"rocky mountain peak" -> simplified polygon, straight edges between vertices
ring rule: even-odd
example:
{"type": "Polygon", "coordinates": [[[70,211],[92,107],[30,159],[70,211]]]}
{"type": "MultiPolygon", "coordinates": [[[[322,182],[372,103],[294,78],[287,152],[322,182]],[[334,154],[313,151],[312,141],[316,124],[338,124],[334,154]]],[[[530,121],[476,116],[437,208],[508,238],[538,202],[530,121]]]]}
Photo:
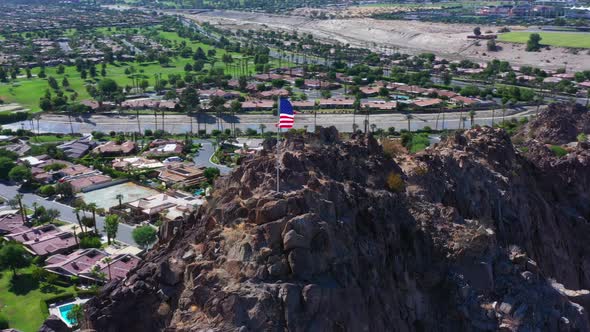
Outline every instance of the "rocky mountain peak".
{"type": "Polygon", "coordinates": [[[334,128],[326,128],[313,135],[292,134],[276,148],[276,139],[265,142],[265,149],[218,182],[212,198],[168,240],[160,242],[126,280],[108,285],[86,308],[86,327],[100,331],[392,331],[557,330],[561,331],[590,330],[587,313],[590,282],[585,240],[590,233],[587,213],[581,205],[588,197],[574,187],[566,200],[553,191],[569,177],[575,181],[580,175],[574,160],[586,163],[585,150],[567,166],[540,167],[535,159],[515,149],[509,136],[501,129],[477,128],[453,135],[440,144],[415,155],[387,157],[374,136],[357,135],[343,140],[334,128]],[[276,158],[280,161],[280,192],[276,192],[276,158]],[[562,167],[567,177],[551,177],[552,167],[562,167]]]}

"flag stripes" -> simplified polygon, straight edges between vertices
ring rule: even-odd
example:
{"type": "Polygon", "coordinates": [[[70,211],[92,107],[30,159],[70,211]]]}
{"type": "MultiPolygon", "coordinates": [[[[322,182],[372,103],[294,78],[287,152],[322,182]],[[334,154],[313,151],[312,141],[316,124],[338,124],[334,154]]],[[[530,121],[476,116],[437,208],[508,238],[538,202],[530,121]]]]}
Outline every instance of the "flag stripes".
{"type": "Polygon", "coordinates": [[[278,126],[280,128],[284,128],[288,129],[293,128],[294,122],[294,113],[293,108],[291,104],[287,99],[283,99],[281,98],[279,102],[279,108],[280,116],[278,126]]]}

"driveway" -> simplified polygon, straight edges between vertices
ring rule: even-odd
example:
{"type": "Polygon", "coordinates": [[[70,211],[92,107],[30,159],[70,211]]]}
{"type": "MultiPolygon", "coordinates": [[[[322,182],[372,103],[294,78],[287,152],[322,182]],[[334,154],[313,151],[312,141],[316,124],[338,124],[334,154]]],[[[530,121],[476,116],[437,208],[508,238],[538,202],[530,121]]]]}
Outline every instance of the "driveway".
{"type": "MultiPolygon", "coordinates": [[[[67,205],[53,201],[49,201],[37,195],[29,193],[21,193],[23,196],[23,202],[27,207],[31,208],[34,202],[48,209],[57,209],[60,213],[59,220],[78,225],[77,220],[73,208],[67,205]]],[[[133,227],[122,223],[119,224],[116,240],[130,245],[137,246],[133,240],[132,235],[133,227]]],[[[0,196],[1,196],[8,200],[14,198],[19,193],[17,186],[8,185],[4,183],[0,183],[0,196]]],[[[96,214],[98,232],[102,232],[104,225],[104,218],[96,214]]]]}
{"type": "Polygon", "coordinates": [[[194,158],[193,160],[196,165],[197,166],[210,167],[214,167],[219,169],[221,174],[224,175],[230,173],[232,169],[229,167],[223,165],[219,165],[212,162],[211,158],[215,152],[215,149],[212,142],[207,140],[194,140],[195,143],[199,143],[202,147],[198,154],[194,158]]]}

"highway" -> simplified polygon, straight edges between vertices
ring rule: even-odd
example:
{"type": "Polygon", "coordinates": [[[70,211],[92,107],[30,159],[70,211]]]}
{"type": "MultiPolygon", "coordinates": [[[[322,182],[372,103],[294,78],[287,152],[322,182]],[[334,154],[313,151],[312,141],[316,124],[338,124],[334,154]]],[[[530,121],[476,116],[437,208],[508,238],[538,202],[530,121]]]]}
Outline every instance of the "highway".
{"type": "MultiPolygon", "coordinates": [[[[81,117],[72,118],[72,128],[75,133],[88,133],[95,131],[137,132],[138,128],[136,115],[93,115],[81,117]]],[[[365,115],[360,113],[325,114],[319,113],[315,119],[312,113],[295,115],[295,128],[306,128],[312,132],[315,126],[335,126],[340,132],[352,132],[353,122],[362,130],[364,123],[365,115]]],[[[225,129],[230,127],[230,121],[235,121],[236,127],[243,131],[249,128],[257,131],[263,123],[269,131],[273,131],[278,117],[266,114],[261,115],[251,114],[231,115],[221,116],[221,128],[217,124],[217,117],[211,114],[202,115],[201,128],[210,132],[215,129],[225,129]]],[[[430,113],[414,114],[409,124],[412,131],[421,129],[426,126],[436,129],[457,129],[463,126],[458,112],[445,112],[443,113],[430,113]]],[[[70,133],[71,129],[67,115],[43,114],[39,123],[39,131],[50,133],[70,133]]],[[[368,123],[376,125],[375,129],[394,127],[398,129],[408,129],[408,120],[404,114],[396,113],[392,114],[370,114],[368,123]]],[[[164,129],[168,132],[180,134],[190,131],[190,118],[184,114],[170,114],[165,116],[164,129]]],[[[480,125],[491,125],[493,120],[496,123],[501,120],[502,110],[498,109],[493,112],[489,110],[476,112],[474,123],[480,125]]],[[[518,119],[535,114],[536,106],[508,109],[506,113],[506,119],[518,119]]],[[[149,129],[156,129],[153,115],[139,115],[142,130],[149,129]]],[[[2,128],[20,129],[22,128],[37,131],[37,128],[31,128],[31,122],[25,121],[6,125],[2,128]]],[[[461,117],[466,118],[465,127],[469,127],[469,116],[464,112],[461,117]]],[[[158,129],[162,129],[161,117],[158,117],[158,129]]],[[[197,128],[196,119],[193,119],[193,130],[197,128]]]]}

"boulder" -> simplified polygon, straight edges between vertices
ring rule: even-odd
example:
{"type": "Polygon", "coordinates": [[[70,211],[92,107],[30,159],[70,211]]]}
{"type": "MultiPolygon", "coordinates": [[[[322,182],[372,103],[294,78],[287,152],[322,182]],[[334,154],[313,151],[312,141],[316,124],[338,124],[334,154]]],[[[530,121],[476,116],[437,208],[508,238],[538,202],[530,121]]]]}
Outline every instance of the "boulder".
{"type": "Polygon", "coordinates": [[[42,326],[39,328],[39,332],[69,332],[71,331],[69,327],[58,317],[54,315],[50,315],[44,322],[42,326]]]}

